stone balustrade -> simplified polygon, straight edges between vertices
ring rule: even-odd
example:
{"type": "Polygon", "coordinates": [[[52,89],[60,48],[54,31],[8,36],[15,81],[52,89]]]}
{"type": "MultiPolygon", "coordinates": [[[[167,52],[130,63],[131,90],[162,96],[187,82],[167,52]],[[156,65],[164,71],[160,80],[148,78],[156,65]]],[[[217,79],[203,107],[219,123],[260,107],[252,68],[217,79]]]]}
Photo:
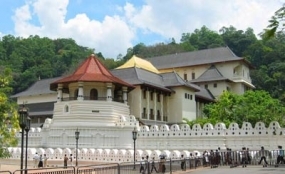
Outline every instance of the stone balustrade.
{"type": "MultiPolygon", "coordinates": [[[[179,158],[182,154],[186,157],[192,152],[201,152],[205,150],[216,150],[219,146],[222,151],[228,148],[235,150],[239,150],[243,147],[247,147],[252,150],[256,150],[263,146],[267,149],[274,150],[279,145],[284,145],[284,128],[280,127],[279,122],[272,121],[267,128],[263,122],[257,122],[253,127],[249,122],[244,122],[240,128],[237,123],[231,123],[227,128],[223,122],[215,125],[209,123],[202,125],[196,124],[191,127],[186,124],[174,124],[170,126],[166,125],[139,126],[134,116],[120,116],[113,126],[108,128],[96,126],[92,127],[81,125],[77,127],[67,127],[68,123],[62,128],[54,126],[52,119],[46,119],[45,123],[42,128],[32,128],[29,132],[29,146],[28,157],[31,158],[36,151],[41,154],[46,153],[52,159],[62,159],[65,154],[76,154],[75,147],[76,143],[74,131],[78,128],[80,131],[80,137],[78,143],[78,157],[83,160],[118,162],[124,162],[133,161],[133,150],[134,146],[132,136],[132,131],[135,127],[138,131],[136,143],[136,157],[138,161],[143,156],[148,156],[157,158],[162,154],[168,157],[175,158],[179,158]]],[[[21,133],[16,133],[19,140],[19,144],[17,148],[8,148],[12,153],[11,158],[20,158],[20,148],[21,133]]]]}
{"type": "MultiPolygon", "coordinates": [[[[116,149],[88,149],[84,148],[82,149],[78,149],[78,160],[85,161],[108,162],[132,162],[134,158],[133,154],[134,152],[133,150],[121,149],[120,150],[116,149]]],[[[190,153],[198,153],[198,156],[201,156],[201,153],[197,151],[177,151],[179,150],[170,151],[164,150],[166,151],[153,150],[155,151],[147,150],[136,150],[136,161],[141,161],[142,157],[149,156],[149,159],[155,158],[155,160],[159,160],[161,158],[159,157],[162,153],[167,158],[176,159],[180,159],[181,154],[188,158],[190,153]]],[[[59,148],[54,149],[50,148],[45,149],[39,148],[28,148],[28,160],[32,160],[34,155],[36,152],[40,155],[46,154],[47,158],[51,160],[62,160],[66,154],[69,157],[71,153],[74,158],[76,158],[74,153],[76,149],[71,149],[67,148],[63,149],[59,148]]],[[[13,148],[9,148],[9,152],[11,153],[11,159],[16,159],[20,158],[20,154],[21,152],[20,148],[17,147],[13,148]]]]}

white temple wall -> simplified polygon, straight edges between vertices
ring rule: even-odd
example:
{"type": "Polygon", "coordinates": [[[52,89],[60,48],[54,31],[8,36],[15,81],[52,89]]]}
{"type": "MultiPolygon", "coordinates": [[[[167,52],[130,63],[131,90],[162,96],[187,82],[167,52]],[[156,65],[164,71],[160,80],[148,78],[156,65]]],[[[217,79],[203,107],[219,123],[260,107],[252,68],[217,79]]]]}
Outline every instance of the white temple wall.
{"type": "MultiPolygon", "coordinates": [[[[241,129],[229,130],[234,128],[229,126],[229,129],[220,129],[214,128],[211,124],[205,125],[207,126],[211,125],[210,127],[199,128],[199,125],[194,125],[192,129],[186,129],[182,126],[174,125],[170,128],[166,125],[160,126],[159,130],[151,129],[151,130],[146,126],[140,127],[138,130],[138,137],[136,141],[136,145],[138,149],[155,150],[195,150],[216,149],[219,147],[223,149],[229,148],[238,150],[245,146],[251,149],[259,149],[261,145],[268,149],[274,149],[279,145],[284,144],[283,134],[284,136],[284,128],[276,127],[275,130],[279,133],[273,136],[272,127],[258,129],[260,128],[252,128],[251,123],[246,123],[241,129]]],[[[123,119],[114,126],[107,130],[103,127],[92,128],[78,127],[80,131],[79,146],[81,148],[107,149],[133,149],[132,129],[136,125],[132,122],[123,119]]],[[[77,129],[70,127],[71,128],[53,129],[46,128],[46,123],[43,129],[37,128],[29,132],[29,146],[37,148],[41,147],[58,148],[74,148],[76,144],[74,131],[77,129]]],[[[20,138],[21,134],[16,134],[20,138]]]]}
{"type": "MultiPolygon", "coordinates": [[[[205,124],[202,128],[199,124],[193,125],[192,129],[187,125],[173,125],[170,127],[167,125],[154,125],[150,127],[144,126],[139,127],[136,120],[133,116],[126,117],[120,116],[115,125],[107,129],[104,127],[98,127],[88,128],[83,126],[79,127],[80,135],[78,142],[78,152],[80,160],[89,160],[109,162],[121,161],[122,162],[128,162],[133,161],[133,147],[132,131],[135,126],[138,130],[138,134],[136,142],[136,159],[140,160],[142,156],[157,157],[162,154],[175,158],[182,154],[187,156],[186,152],[192,152],[196,151],[201,152],[205,150],[216,150],[219,146],[223,151],[227,148],[234,150],[239,150],[243,147],[247,147],[251,150],[259,150],[262,145],[265,149],[272,150],[277,149],[277,145],[284,145],[284,128],[281,128],[277,122],[273,122],[266,128],[263,123],[259,121],[254,127],[249,123],[245,122],[240,129],[237,124],[232,123],[227,129],[223,123],[219,123],[215,125],[205,124]]],[[[45,153],[49,155],[51,159],[62,159],[65,154],[75,154],[76,141],[75,136],[75,131],[77,127],[63,128],[52,128],[52,119],[47,119],[42,129],[33,127],[29,133],[29,148],[34,149],[41,154],[45,153]]],[[[12,154],[12,158],[20,158],[20,148],[8,148],[12,154]]],[[[35,150],[29,150],[29,156],[31,156],[35,150]]],[[[18,133],[17,136],[20,141],[21,135],[18,133]]]]}

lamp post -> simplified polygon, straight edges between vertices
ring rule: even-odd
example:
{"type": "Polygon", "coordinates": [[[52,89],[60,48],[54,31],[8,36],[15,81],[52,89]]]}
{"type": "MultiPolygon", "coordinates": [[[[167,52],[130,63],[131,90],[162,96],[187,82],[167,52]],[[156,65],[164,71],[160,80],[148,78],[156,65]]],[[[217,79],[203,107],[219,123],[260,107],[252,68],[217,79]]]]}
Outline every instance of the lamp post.
{"type": "Polygon", "coordinates": [[[20,156],[21,165],[20,163],[21,174],[23,173],[23,159],[24,143],[24,130],[26,126],[26,122],[28,113],[28,109],[24,106],[26,105],[22,105],[22,107],[18,109],[19,119],[19,125],[21,129],[21,158],[20,156]]]}
{"type": "Polygon", "coordinates": [[[135,160],[136,156],[135,151],[136,151],[135,146],[136,148],[135,143],[135,142],[137,138],[137,131],[135,127],[134,130],[132,132],[132,137],[134,141],[134,164],[133,168],[135,171],[135,160]]]}
{"type": "Polygon", "coordinates": [[[76,131],[75,131],[76,145],[76,166],[78,166],[78,141],[80,133],[78,130],[78,127],[76,131]]]}
{"type": "Polygon", "coordinates": [[[27,162],[28,150],[27,152],[28,146],[28,133],[30,129],[30,119],[31,121],[30,117],[27,117],[25,130],[26,132],[26,145],[25,149],[26,147],[25,160],[25,174],[27,174],[27,162]]]}

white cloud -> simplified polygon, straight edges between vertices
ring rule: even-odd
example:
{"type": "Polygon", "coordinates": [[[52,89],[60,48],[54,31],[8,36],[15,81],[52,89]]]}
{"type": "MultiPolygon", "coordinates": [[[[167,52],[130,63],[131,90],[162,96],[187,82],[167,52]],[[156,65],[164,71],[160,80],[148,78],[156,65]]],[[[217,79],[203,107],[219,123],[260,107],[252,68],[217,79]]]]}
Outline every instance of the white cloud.
{"type": "Polygon", "coordinates": [[[56,38],[63,37],[72,38],[77,41],[78,44],[96,49],[96,52],[102,52],[105,57],[111,57],[115,58],[119,53],[125,54],[127,48],[132,46],[131,40],[134,38],[134,31],[118,16],[105,16],[102,22],[91,19],[85,14],[77,14],[74,18],[70,19],[65,22],[67,10],[68,0],[37,0],[28,2],[27,4],[17,9],[13,18],[15,23],[15,30],[16,34],[25,37],[32,35],[46,36],[52,38],[56,38]],[[41,26],[34,25],[31,21],[32,17],[37,17],[41,26]]]}
{"type": "Polygon", "coordinates": [[[145,5],[141,7],[137,7],[136,9],[130,8],[129,3],[124,8],[128,17],[132,24],[149,32],[153,32],[168,38],[174,37],[178,40],[180,39],[183,32],[192,32],[196,29],[200,29],[204,25],[212,30],[217,31],[223,27],[223,26],[228,27],[231,25],[238,29],[244,30],[249,27],[253,28],[256,34],[261,32],[267,25],[270,18],[274,13],[283,4],[279,1],[275,0],[270,1],[264,0],[233,0],[229,1],[221,0],[199,0],[183,1],[177,0],[159,1],[147,0],[145,5]]]}
{"type": "MultiPolygon", "coordinates": [[[[244,30],[249,27],[253,28],[256,34],[262,31],[267,25],[270,18],[278,8],[282,6],[281,0],[250,0],[232,0],[228,1],[222,0],[193,0],[189,1],[173,0],[145,0],[143,6],[136,6],[136,4],[127,3],[123,6],[115,5],[115,11],[122,16],[106,14],[101,21],[97,20],[95,16],[88,16],[84,13],[76,14],[71,14],[76,17],[69,19],[66,18],[68,8],[69,0],[28,0],[25,5],[16,9],[13,19],[15,23],[15,34],[24,37],[32,35],[46,36],[52,38],[66,37],[75,39],[78,44],[96,49],[96,52],[102,52],[105,57],[111,57],[115,58],[119,53],[125,54],[127,48],[131,47],[133,42],[136,38],[139,30],[145,34],[157,35],[163,38],[168,39],[173,37],[177,40],[180,40],[182,33],[195,31],[193,29],[199,29],[204,25],[212,30],[217,31],[224,26],[228,27],[231,25],[238,29],[244,30]],[[34,24],[34,20],[38,20],[38,25],[34,24]]],[[[147,35],[142,35],[141,38],[147,35]]],[[[79,2],[84,3],[84,1],[79,2]]]]}

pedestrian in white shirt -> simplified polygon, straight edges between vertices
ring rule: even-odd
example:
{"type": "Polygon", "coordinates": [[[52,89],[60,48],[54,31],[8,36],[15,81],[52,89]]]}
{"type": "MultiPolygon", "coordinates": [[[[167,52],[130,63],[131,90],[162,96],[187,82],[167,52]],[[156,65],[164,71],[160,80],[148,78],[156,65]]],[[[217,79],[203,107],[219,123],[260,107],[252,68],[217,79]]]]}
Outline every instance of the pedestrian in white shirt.
{"type": "Polygon", "coordinates": [[[71,163],[71,166],[73,166],[73,157],[71,153],[69,159],[71,163]]]}
{"type": "Polygon", "coordinates": [[[36,168],[38,167],[39,161],[39,157],[38,153],[35,153],[34,157],[33,155],[33,160],[34,164],[33,167],[36,168]]]}

